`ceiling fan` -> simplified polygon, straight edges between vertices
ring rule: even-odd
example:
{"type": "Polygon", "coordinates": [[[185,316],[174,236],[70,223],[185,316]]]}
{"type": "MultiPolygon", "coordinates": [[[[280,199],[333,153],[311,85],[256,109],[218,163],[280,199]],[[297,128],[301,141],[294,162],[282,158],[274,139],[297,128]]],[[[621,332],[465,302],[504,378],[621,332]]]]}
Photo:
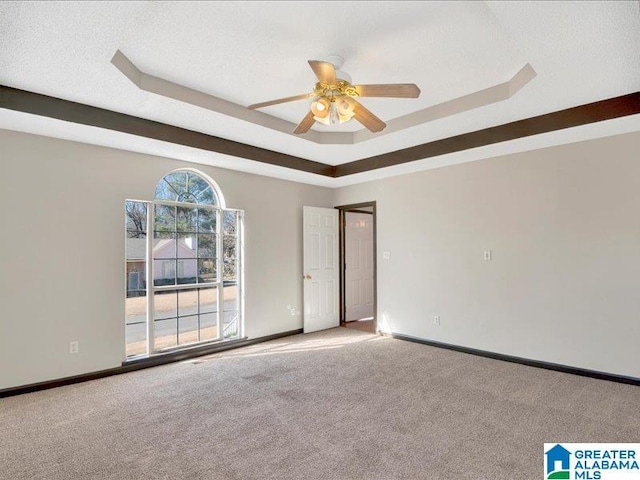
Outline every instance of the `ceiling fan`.
{"type": "Polygon", "coordinates": [[[310,110],[294,130],[293,134],[305,134],[316,121],[328,125],[334,125],[346,122],[354,118],[372,132],[376,133],[384,129],[387,125],[355,99],[359,97],[376,97],[417,98],[420,94],[420,89],[414,84],[388,84],[352,85],[350,76],[339,70],[344,60],[338,56],[330,56],[324,61],[312,60],[308,62],[316,76],[318,80],[311,93],[293,96],[250,105],[248,109],[257,109],[283,103],[306,99],[311,99],[310,110]]]}

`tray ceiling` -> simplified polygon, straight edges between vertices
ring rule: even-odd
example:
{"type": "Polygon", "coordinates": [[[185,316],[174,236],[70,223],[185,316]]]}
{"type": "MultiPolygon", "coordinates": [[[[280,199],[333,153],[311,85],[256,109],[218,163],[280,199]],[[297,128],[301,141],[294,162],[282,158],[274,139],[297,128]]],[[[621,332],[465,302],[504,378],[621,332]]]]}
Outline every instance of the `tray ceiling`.
{"type": "MultiPolygon", "coordinates": [[[[640,91],[640,15],[638,2],[104,2],[3,2],[0,7],[0,84],[123,113],[331,165],[337,165],[629,93],[640,91]],[[244,107],[251,103],[308,92],[316,81],[306,61],[337,53],[346,59],[342,68],[352,76],[354,83],[415,83],[423,90],[419,99],[362,99],[363,104],[391,126],[381,135],[369,135],[355,120],[337,127],[315,126],[307,139],[262,124],[141,88],[111,62],[119,51],[144,74],[244,107]],[[529,72],[528,80],[499,99],[414,120],[422,113],[508,82],[524,70],[529,72]],[[413,116],[414,122],[397,122],[413,116]]],[[[138,141],[128,141],[115,132],[91,133],[92,129],[61,125],[53,121],[23,121],[20,115],[0,109],[0,127],[173,156],[176,149],[141,147],[138,141]]],[[[566,133],[566,141],[636,131],[636,116],[599,129],[587,128],[579,135],[566,133]]],[[[305,101],[266,108],[264,114],[285,124],[296,124],[306,113],[305,101]]],[[[327,180],[269,168],[251,161],[237,163],[238,169],[325,185],[327,180]]],[[[177,158],[231,167],[213,153],[203,157],[184,150],[177,158]]],[[[380,174],[359,174],[350,181],[362,181],[380,174]]],[[[504,152],[519,151],[518,142],[511,142],[504,152]]],[[[442,164],[432,159],[419,168],[442,164]]],[[[385,176],[407,169],[385,169],[385,176]]],[[[336,179],[329,187],[350,182],[336,179]]],[[[556,134],[549,144],[561,142],[556,134]]]]}

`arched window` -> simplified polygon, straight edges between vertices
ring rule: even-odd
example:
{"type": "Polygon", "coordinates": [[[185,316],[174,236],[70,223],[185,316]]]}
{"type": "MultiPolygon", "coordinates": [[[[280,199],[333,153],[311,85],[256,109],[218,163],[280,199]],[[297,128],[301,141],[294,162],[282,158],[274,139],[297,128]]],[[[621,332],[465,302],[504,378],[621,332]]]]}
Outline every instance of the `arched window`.
{"type": "Polygon", "coordinates": [[[127,200],[126,204],[127,246],[127,356],[150,354],[200,343],[228,340],[242,336],[242,233],[243,211],[225,208],[223,194],[213,180],[193,169],[181,169],[169,173],[157,183],[153,202],[127,200]]]}
{"type": "Polygon", "coordinates": [[[217,186],[213,180],[205,178],[201,173],[188,169],[184,169],[174,171],[163,177],[156,186],[154,198],[157,200],[167,200],[176,202],[200,204],[216,206],[224,208],[224,200],[217,186]]]}

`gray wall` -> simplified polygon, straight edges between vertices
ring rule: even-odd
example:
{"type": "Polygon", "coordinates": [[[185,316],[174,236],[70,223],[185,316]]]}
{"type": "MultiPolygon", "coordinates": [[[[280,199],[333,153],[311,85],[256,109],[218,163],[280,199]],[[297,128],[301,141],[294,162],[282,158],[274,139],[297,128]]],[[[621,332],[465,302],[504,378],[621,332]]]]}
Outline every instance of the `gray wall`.
{"type": "Polygon", "coordinates": [[[378,315],[391,332],[485,350],[640,378],[640,134],[634,133],[442,168],[338,189],[335,204],[349,204],[376,199],[378,210],[378,315]],[[493,261],[483,261],[483,251],[492,249],[493,261]],[[384,250],[391,252],[389,261],[381,259],[384,250]],[[441,326],[434,325],[433,316],[441,316],[441,326]]]}
{"type": "Polygon", "coordinates": [[[390,331],[417,337],[640,378],[640,296],[638,292],[640,262],[640,134],[635,133],[453,166],[332,190],[140,154],[0,130],[2,230],[0,237],[0,389],[119,366],[124,357],[124,268],[123,203],[126,198],[151,199],[156,182],[171,169],[191,166],[215,178],[224,193],[228,206],[246,210],[246,334],[253,338],[302,327],[301,317],[290,317],[286,304],[302,309],[301,260],[302,205],[327,206],[374,200],[378,202],[378,314],[390,331]],[[80,354],[68,355],[68,342],[80,340],[80,354]],[[493,261],[483,261],[483,250],[493,250],[493,261]],[[441,326],[433,325],[433,315],[441,316],[441,326]],[[384,249],[392,253],[389,260],[381,259],[384,249]]]}
{"type": "Polygon", "coordinates": [[[302,311],[302,205],[332,206],[333,190],[264,177],[107,148],[0,130],[2,233],[0,237],[0,389],[120,366],[124,358],[124,202],[126,198],[151,200],[156,183],[164,175],[175,168],[192,167],[210,175],[223,190],[227,206],[245,210],[246,334],[252,338],[302,328],[302,317],[292,317],[285,306],[292,305],[302,311]],[[80,340],[80,354],[70,356],[68,349],[70,340],[80,340]]]}

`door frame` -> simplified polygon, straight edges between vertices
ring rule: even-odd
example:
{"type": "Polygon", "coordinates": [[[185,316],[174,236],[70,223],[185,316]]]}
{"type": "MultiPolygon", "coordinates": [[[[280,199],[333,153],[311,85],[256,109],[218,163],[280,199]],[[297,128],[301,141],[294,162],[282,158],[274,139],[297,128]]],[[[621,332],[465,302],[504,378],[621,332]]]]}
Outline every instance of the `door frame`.
{"type": "Polygon", "coordinates": [[[371,213],[373,217],[373,298],[373,319],[375,332],[378,333],[377,310],[377,212],[376,201],[370,201],[361,203],[336,206],[335,208],[339,210],[339,260],[340,264],[339,281],[340,310],[339,314],[341,327],[346,324],[346,287],[345,283],[346,271],[345,253],[346,247],[346,213],[371,213]],[[367,207],[372,207],[372,212],[366,212],[361,209],[367,207]]]}

